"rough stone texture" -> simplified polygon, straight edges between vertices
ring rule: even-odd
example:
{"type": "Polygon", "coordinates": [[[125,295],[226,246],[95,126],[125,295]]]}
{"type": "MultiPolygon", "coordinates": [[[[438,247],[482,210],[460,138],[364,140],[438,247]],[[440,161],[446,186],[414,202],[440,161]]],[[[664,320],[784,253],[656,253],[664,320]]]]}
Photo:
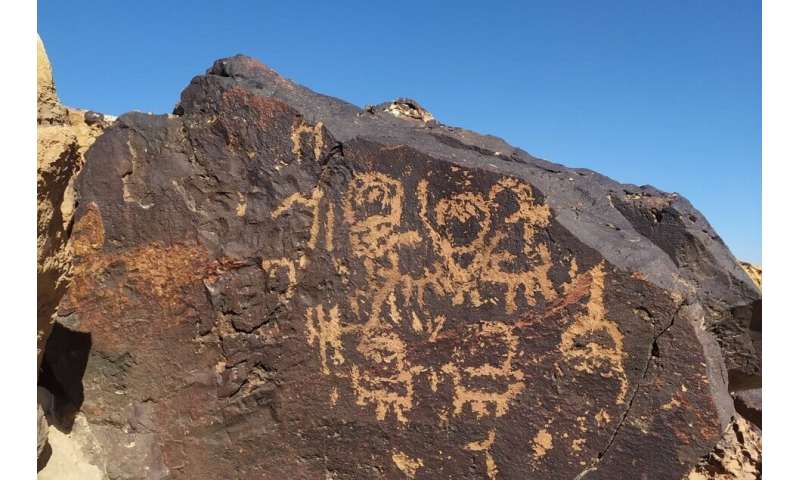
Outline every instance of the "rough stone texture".
{"type": "Polygon", "coordinates": [[[48,430],[49,426],[45,417],[45,415],[41,405],[37,405],[37,459],[41,458],[44,450],[47,445],[48,441],[48,430]]]}
{"type": "Polygon", "coordinates": [[[78,204],[71,236],[72,280],[58,307],[59,330],[51,337],[45,362],[70,402],[80,402],[94,441],[104,453],[103,470],[111,478],[343,478],[554,478],[681,478],[714,449],[734,414],[728,387],[729,370],[742,385],[760,381],[760,344],[754,340],[755,306],[761,295],[699,212],[678,195],[614,182],[594,172],[554,165],[490,137],[441,125],[417,103],[406,99],[362,109],[293,84],[254,60],[241,56],[219,61],[184,90],[174,115],[125,114],[91,146],[76,185],[78,204]],[[65,340],[71,335],[91,337],[88,345],[65,340]]]}
{"type": "Polygon", "coordinates": [[[762,426],[762,389],[752,389],[733,392],[734,405],[737,411],[743,417],[751,422],[760,429],[762,426]]]}
{"type": "Polygon", "coordinates": [[[760,266],[747,262],[742,261],[740,264],[756,286],[761,290],[762,284],[762,269],[760,266]]]}
{"type": "Polygon", "coordinates": [[[759,429],[738,415],[728,427],[716,448],[707,456],[686,476],[684,480],[761,480],[762,464],[762,452],[761,433],[759,429]]]}
{"type": "Polygon", "coordinates": [[[38,109],[37,128],[37,316],[37,365],[41,363],[43,349],[52,326],[54,311],[68,284],[71,255],[69,251],[68,241],[75,203],[73,182],[83,163],[83,155],[109,121],[101,116],[88,123],[85,118],[89,112],[64,107],[60,102],[56,92],[50,64],[41,40],[37,38],[37,105],[38,109]]]}
{"type": "Polygon", "coordinates": [[[92,453],[98,458],[103,456],[93,437],[87,435],[88,425],[82,418],[78,416],[75,426],[70,433],[64,433],[55,427],[51,426],[49,432],[50,445],[52,449],[50,456],[37,475],[37,480],[103,480],[111,478],[89,459],[92,453]]]}

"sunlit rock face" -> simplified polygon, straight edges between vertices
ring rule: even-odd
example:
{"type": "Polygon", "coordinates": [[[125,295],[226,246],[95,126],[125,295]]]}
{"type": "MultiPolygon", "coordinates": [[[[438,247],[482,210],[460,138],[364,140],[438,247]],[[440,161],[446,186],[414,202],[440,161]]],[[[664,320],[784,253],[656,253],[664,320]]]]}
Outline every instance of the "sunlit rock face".
{"type": "Polygon", "coordinates": [[[37,293],[37,355],[39,364],[52,326],[55,309],[69,283],[68,279],[71,263],[69,240],[75,204],[74,180],[84,163],[84,154],[104,128],[110,124],[111,119],[97,113],[65,107],[61,104],[56,91],[50,63],[41,40],[37,38],[37,293]]]}
{"type": "Polygon", "coordinates": [[[537,159],[494,138],[444,126],[413,100],[403,99],[363,110],[292,83],[253,59],[240,56],[219,61],[185,89],[173,115],[124,114],[95,141],[77,181],[71,282],[56,311],[61,324],[91,336],[82,383],[82,414],[106,455],[97,456],[105,471],[123,472],[131,478],[399,478],[681,478],[714,449],[734,413],[726,373],[730,368],[745,384],[760,380],[760,351],[752,335],[754,304],[761,296],[705,220],[681,197],[645,187],[618,184],[591,171],[572,169],[537,159]]]}

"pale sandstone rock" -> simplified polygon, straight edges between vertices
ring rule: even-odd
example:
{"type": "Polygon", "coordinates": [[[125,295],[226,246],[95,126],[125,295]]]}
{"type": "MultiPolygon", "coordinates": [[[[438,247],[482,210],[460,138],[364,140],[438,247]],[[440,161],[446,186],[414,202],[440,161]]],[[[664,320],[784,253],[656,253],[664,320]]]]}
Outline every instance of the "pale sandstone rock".
{"type": "Polygon", "coordinates": [[[760,289],[762,288],[762,270],[761,266],[753,264],[748,262],[740,261],[740,264],[744,270],[752,280],[755,285],[760,289]]]}
{"type": "Polygon", "coordinates": [[[685,480],[756,480],[761,478],[762,462],[762,443],[760,430],[738,414],[735,419],[730,423],[723,436],[715,449],[685,477],[685,480]]]}
{"type": "Polygon", "coordinates": [[[66,286],[71,256],[68,243],[68,234],[75,204],[73,180],[83,166],[84,153],[108,124],[109,120],[94,121],[90,124],[85,121],[86,111],[64,107],[59,100],[53,79],[51,66],[42,42],[37,40],[37,101],[38,107],[37,130],[37,309],[37,365],[41,362],[42,352],[52,326],[52,314],[66,286]]]}

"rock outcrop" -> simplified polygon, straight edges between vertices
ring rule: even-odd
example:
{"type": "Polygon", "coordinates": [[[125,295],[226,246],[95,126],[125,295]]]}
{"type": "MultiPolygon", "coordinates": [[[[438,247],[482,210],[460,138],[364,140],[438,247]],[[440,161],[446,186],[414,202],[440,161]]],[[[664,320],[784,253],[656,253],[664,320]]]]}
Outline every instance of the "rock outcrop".
{"type": "MultiPolygon", "coordinates": [[[[37,368],[42,366],[45,347],[53,327],[56,308],[66,291],[69,281],[72,254],[69,239],[73,224],[73,214],[76,203],[74,181],[83,165],[85,152],[111,120],[93,112],[65,107],[60,103],[53,79],[51,66],[41,40],[37,39],[37,277],[37,368]]],[[[51,398],[49,391],[42,387],[38,396],[37,430],[38,434],[37,456],[41,463],[47,463],[52,448],[48,443],[49,419],[53,421],[51,404],[43,408],[42,401],[51,398]]],[[[44,377],[53,377],[50,371],[44,373],[44,377]]]]}
{"type": "Polygon", "coordinates": [[[239,56],[218,61],[184,90],[173,115],[125,114],[105,129],[88,150],[75,184],[77,207],[70,211],[68,286],[57,297],[56,325],[44,357],[50,385],[58,386],[56,406],[79,404],[83,444],[108,478],[354,478],[675,478],[706,473],[720,442],[740,425],[728,387],[760,387],[760,293],[704,218],[682,197],[645,186],[622,185],[589,170],[569,168],[538,159],[496,138],[442,125],[414,100],[404,99],[363,109],[294,84],[251,58],[239,56]]]}
{"type": "Polygon", "coordinates": [[[701,461],[688,475],[684,480],[758,480],[762,478],[762,449],[760,429],[738,415],[728,427],[716,448],[705,457],[701,461]]]}
{"type": "Polygon", "coordinates": [[[762,269],[760,266],[747,262],[742,261],[740,264],[756,286],[761,290],[762,284],[762,269]]]}
{"type": "Polygon", "coordinates": [[[37,105],[38,109],[37,136],[37,270],[37,364],[40,364],[44,346],[52,326],[54,311],[68,284],[71,257],[68,244],[75,204],[74,180],[83,165],[85,152],[111,120],[93,112],[64,107],[57,96],[50,63],[41,40],[37,38],[37,105]]]}

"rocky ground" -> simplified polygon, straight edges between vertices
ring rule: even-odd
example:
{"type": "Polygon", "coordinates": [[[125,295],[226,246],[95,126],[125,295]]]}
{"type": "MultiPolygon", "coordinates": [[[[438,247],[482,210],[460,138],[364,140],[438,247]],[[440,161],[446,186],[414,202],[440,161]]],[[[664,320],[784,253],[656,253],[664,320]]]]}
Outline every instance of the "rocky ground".
{"type": "Polygon", "coordinates": [[[760,479],[761,459],[761,293],[750,266],[741,267],[704,217],[680,196],[647,186],[623,185],[589,170],[565,167],[532,156],[496,138],[444,125],[415,101],[406,98],[362,109],[292,83],[252,58],[240,56],[219,60],[185,88],[172,115],[129,113],[117,119],[61,106],[40,42],[38,198],[40,478],[311,478],[565,478],[760,479]]]}

